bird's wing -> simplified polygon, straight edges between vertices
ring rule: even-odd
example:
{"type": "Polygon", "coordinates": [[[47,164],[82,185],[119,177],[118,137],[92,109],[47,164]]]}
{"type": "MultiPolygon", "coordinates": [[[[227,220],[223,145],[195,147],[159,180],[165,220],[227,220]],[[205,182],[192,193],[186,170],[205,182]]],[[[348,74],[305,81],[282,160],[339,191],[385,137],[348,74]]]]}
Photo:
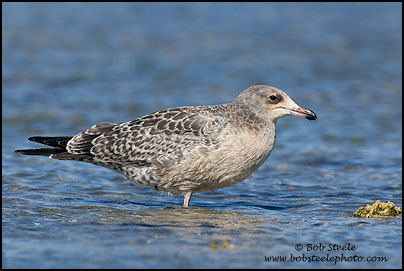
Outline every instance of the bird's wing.
{"type": "Polygon", "coordinates": [[[201,145],[209,146],[213,144],[217,144],[217,135],[222,126],[216,124],[223,120],[217,118],[210,112],[209,107],[180,107],[167,109],[150,114],[130,122],[122,123],[104,123],[96,125],[85,131],[80,133],[72,138],[67,145],[67,151],[72,154],[82,155],[85,154],[93,156],[96,161],[105,162],[111,162],[125,164],[134,164],[140,166],[146,166],[158,163],[169,164],[179,160],[186,151],[201,145]]]}

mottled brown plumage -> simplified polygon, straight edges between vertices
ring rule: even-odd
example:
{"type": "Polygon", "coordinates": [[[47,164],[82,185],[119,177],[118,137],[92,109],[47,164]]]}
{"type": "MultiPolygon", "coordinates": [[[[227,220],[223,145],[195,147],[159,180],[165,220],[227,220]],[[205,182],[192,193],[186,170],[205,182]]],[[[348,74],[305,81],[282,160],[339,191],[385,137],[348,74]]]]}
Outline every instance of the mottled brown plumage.
{"type": "Polygon", "coordinates": [[[269,157],[275,142],[275,123],[280,117],[291,114],[313,120],[318,118],[313,112],[296,104],[283,92],[273,87],[260,85],[253,86],[241,93],[233,103],[210,106],[194,106],[171,108],[155,112],[132,121],[123,123],[100,123],[72,137],[31,137],[30,140],[55,147],[35,150],[19,150],[15,152],[31,155],[47,155],[52,158],[62,160],[77,160],[103,166],[117,171],[138,184],[148,185],[158,190],[184,195],[184,206],[188,206],[192,193],[203,192],[225,187],[235,184],[244,180],[269,157]]]}

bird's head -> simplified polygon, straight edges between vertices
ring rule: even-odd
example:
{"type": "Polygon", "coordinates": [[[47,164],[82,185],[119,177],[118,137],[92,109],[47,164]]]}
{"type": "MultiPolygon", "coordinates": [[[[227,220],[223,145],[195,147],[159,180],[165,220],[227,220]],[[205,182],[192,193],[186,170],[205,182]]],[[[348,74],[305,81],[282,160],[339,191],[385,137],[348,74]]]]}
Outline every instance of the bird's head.
{"type": "Polygon", "coordinates": [[[317,120],[316,114],[312,111],[297,104],[284,92],[272,86],[260,85],[255,85],[247,89],[240,94],[235,101],[235,103],[240,103],[246,105],[254,112],[261,117],[276,122],[280,118],[287,115],[293,115],[311,120],[317,120]]]}

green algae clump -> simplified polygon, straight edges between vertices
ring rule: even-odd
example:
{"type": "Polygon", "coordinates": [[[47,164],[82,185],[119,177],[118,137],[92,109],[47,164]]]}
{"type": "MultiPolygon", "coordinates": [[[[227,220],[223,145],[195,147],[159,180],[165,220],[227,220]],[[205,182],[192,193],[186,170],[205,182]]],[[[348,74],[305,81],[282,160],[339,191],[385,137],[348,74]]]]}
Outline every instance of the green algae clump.
{"type": "Polygon", "coordinates": [[[367,204],[366,207],[359,207],[359,209],[358,210],[354,212],[353,216],[356,217],[366,218],[377,217],[395,217],[402,216],[402,209],[401,207],[397,207],[394,203],[389,201],[386,203],[384,203],[379,200],[377,200],[373,205],[367,204]]]}

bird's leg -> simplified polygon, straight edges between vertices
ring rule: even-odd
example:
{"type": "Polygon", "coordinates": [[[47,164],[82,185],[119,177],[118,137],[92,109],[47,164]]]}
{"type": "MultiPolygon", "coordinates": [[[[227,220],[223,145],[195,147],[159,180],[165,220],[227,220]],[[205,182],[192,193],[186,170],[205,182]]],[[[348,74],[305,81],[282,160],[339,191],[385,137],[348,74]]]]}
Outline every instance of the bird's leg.
{"type": "Polygon", "coordinates": [[[184,196],[183,208],[184,207],[189,207],[189,203],[192,195],[192,192],[187,192],[184,196]]]}

